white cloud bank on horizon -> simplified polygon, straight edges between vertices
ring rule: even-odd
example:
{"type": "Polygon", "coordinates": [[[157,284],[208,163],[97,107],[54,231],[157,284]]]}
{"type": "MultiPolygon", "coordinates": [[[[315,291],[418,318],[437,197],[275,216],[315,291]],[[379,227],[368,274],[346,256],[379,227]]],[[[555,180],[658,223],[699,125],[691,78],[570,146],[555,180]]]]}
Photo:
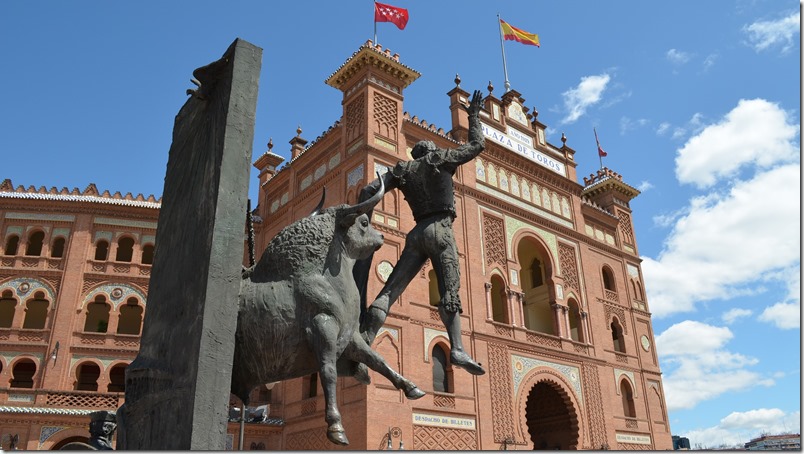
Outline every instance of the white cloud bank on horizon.
{"type": "Polygon", "coordinates": [[[800,33],[800,12],[796,11],[781,19],[773,21],[758,21],[743,27],[743,29],[748,35],[748,44],[758,52],[763,51],[777,45],[782,47],[781,51],[784,53],[790,50],[794,44],[793,38],[795,34],[800,33]]]}
{"type": "Polygon", "coordinates": [[[688,438],[693,449],[702,448],[729,447],[742,448],[746,442],[765,433],[775,434],[796,432],[801,426],[800,410],[788,413],[776,408],[769,409],[761,408],[742,412],[733,412],[721,419],[718,425],[707,428],[691,430],[678,435],[688,438]]]}
{"type": "Polygon", "coordinates": [[[562,95],[564,99],[564,104],[567,111],[567,116],[561,120],[561,124],[565,124],[572,123],[585,114],[587,108],[601,101],[603,93],[611,79],[610,74],[604,73],[603,74],[583,77],[577,87],[565,91],[562,95]]]}
{"type": "Polygon", "coordinates": [[[680,181],[710,188],[716,182],[724,183],[701,195],[692,198],[687,206],[659,220],[673,226],[657,258],[644,257],[642,266],[652,314],[658,318],[677,313],[694,311],[696,303],[764,292],[767,284],[786,285],[788,295],[784,300],[767,302],[775,305],[763,312],[759,319],[787,329],[798,323],[798,315],[792,321],[789,315],[800,313],[800,245],[801,182],[800,153],[796,141],[799,129],[778,106],[763,100],[743,101],[719,122],[704,128],[678,151],[676,174],[680,181]],[[738,168],[755,164],[755,174],[745,180],[722,180],[734,176],[738,168]]]}
{"type": "Polygon", "coordinates": [[[764,377],[748,368],[759,363],[757,359],[729,351],[724,348],[734,335],[728,327],[718,327],[691,320],[687,320],[673,325],[656,337],[656,343],[663,369],[664,378],[663,383],[668,411],[693,408],[702,402],[719,396],[725,393],[748,389],[758,385],[771,386],[775,383],[772,378],[764,377]]]}

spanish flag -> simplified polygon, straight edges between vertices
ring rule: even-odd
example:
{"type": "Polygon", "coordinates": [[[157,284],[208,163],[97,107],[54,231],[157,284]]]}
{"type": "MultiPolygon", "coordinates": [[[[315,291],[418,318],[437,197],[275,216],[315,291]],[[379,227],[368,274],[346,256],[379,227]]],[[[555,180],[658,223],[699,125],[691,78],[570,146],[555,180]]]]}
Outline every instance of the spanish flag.
{"type": "Polygon", "coordinates": [[[500,18],[500,26],[505,40],[513,40],[528,45],[534,45],[540,48],[539,38],[537,34],[532,34],[518,28],[512,26],[500,18]]]}

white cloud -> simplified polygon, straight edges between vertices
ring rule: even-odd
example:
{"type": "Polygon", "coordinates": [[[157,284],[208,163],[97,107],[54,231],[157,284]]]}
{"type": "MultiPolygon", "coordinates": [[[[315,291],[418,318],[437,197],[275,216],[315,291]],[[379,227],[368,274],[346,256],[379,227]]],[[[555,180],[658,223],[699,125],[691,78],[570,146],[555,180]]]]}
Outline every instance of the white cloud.
{"type": "Polygon", "coordinates": [[[759,21],[743,27],[743,30],[748,33],[748,44],[758,52],[763,51],[777,45],[782,47],[781,52],[787,52],[792,48],[794,43],[793,39],[796,34],[800,32],[800,12],[797,11],[781,19],[774,21],[759,21]]]}
{"type": "Polygon", "coordinates": [[[666,54],[666,58],[670,61],[675,64],[679,64],[679,65],[687,63],[691,58],[690,54],[676,49],[669,49],[666,54]]]}
{"type": "MultiPolygon", "coordinates": [[[[706,127],[697,135],[689,139],[682,148],[678,150],[676,161],[676,176],[681,183],[692,183],[702,188],[713,185],[719,178],[732,176],[745,164],[755,164],[762,168],[766,168],[780,162],[788,162],[799,156],[798,146],[794,141],[799,131],[799,126],[778,105],[762,99],[740,100],[737,106],[725,116],[721,122],[706,127]]],[[[700,124],[700,118],[697,113],[691,122],[700,124]]]]}
{"type": "Polygon", "coordinates": [[[725,393],[746,390],[758,385],[769,386],[774,384],[773,379],[764,377],[748,368],[758,363],[757,359],[728,351],[724,347],[733,337],[733,333],[726,327],[718,327],[691,320],[687,320],[674,325],[656,337],[656,344],[665,377],[664,384],[668,411],[693,408],[701,402],[712,399],[725,393]]]}
{"type": "Polygon", "coordinates": [[[670,123],[666,122],[662,122],[657,129],[656,132],[659,135],[663,135],[667,133],[670,129],[672,125],[670,123]]]}
{"type": "Polygon", "coordinates": [[[660,318],[675,313],[694,311],[696,302],[728,298],[742,294],[756,294],[764,289],[760,284],[783,283],[789,287],[789,279],[778,271],[798,266],[800,258],[800,164],[787,164],[754,176],[752,180],[735,182],[724,194],[716,192],[693,198],[675,222],[673,229],[665,240],[664,247],[658,258],[643,257],[643,268],[650,307],[654,317],[660,318]]]}
{"type": "Polygon", "coordinates": [[[731,324],[738,319],[746,317],[751,315],[754,313],[750,310],[738,308],[734,308],[722,314],[721,318],[722,318],[723,322],[727,324],[731,324]]]}
{"type": "Polygon", "coordinates": [[[653,184],[646,180],[644,180],[639,184],[637,188],[640,192],[644,192],[649,190],[653,188],[654,186],[653,184]]]}
{"type": "Polygon", "coordinates": [[[565,107],[567,111],[567,116],[560,122],[565,123],[572,123],[585,114],[587,108],[599,102],[602,98],[602,93],[606,88],[611,79],[609,75],[605,73],[604,74],[582,77],[578,86],[563,93],[565,107]]]}
{"type": "Polygon", "coordinates": [[[695,449],[719,447],[723,445],[742,448],[744,444],[754,438],[766,433],[773,434],[795,432],[800,425],[800,411],[787,413],[777,408],[768,409],[762,408],[743,412],[733,412],[722,419],[717,426],[701,429],[694,429],[680,434],[689,439],[691,446],[695,449]]]}
{"type": "Polygon", "coordinates": [[[708,71],[715,63],[718,57],[719,57],[718,54],[709,54],[705,59],[703,63],[703,67],[704,71],[708,71]]]}
{"type": "Polygon", "coordinates": [[[649,120],[644,118],[636,119],[632,119],[626,116],[620,118],[620,134],[625,135],[628,131],[643,127],[649,124],[650,122],[649,120]]]}
{"type": "Polygon", "coordinates": [[[768,279],[778,279],[785,282],[787,289],[787,294],[783,300],[772,305],[766,308],[758,318],[758,320],[770,323],[781,329],[799,329],[801,316],[800,303],[800,297],[801,293],[800,288],[801,279],[800,262],[792,266],[777,273],[767,274],[768,279]]]}

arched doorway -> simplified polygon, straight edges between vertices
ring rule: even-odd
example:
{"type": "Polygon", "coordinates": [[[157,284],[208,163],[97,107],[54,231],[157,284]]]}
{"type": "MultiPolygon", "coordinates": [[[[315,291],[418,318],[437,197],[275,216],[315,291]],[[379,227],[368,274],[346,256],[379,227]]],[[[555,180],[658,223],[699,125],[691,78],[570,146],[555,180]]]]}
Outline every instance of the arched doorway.
{"type": "Polygon", "coordinates": [[[540,381],[532,387],[527,399],[526,408],[526,422],[529,435],[535,450],[558,450],[577,449],[579,442],[579,430],[577,414],[567,393],[558,385],[549,381],[540,381]]]}

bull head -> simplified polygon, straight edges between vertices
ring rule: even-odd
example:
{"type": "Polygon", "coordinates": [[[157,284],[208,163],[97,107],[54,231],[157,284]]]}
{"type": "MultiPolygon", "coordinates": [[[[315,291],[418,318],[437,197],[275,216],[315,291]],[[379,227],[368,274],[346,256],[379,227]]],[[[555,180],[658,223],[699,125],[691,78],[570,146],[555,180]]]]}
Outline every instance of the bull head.
{"type": "Polygon", "coordinates": [[[384,182],[378,173],[378,178],[380,182],[380,187],[374,195],[368,199],[356,205],[345,207],[337,213],[338,221],[341,226],[348,227],[352,225],[359,216],[369,213],[382,198],[384,194],[384,182]]]}

